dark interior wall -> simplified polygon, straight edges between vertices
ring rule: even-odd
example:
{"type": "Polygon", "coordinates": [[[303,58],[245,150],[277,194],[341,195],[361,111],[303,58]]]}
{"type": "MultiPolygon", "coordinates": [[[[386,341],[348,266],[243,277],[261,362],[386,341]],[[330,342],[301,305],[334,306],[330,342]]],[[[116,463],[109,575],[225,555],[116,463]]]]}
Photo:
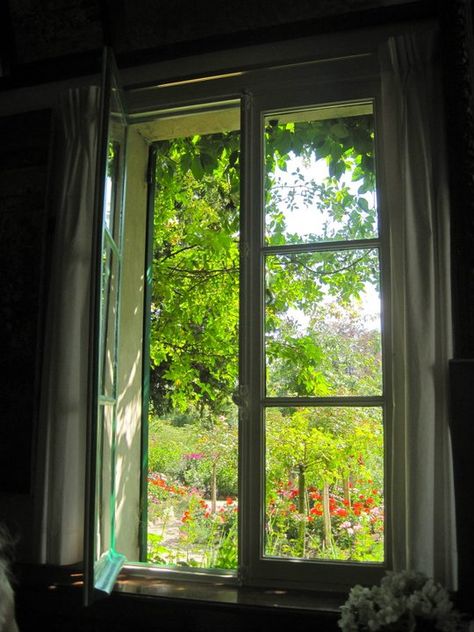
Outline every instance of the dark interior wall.
{"type": "Polygon", "coordinates": [[[43,284],[43,270],[46,246],[46,217],[45,202],[51,126],[49,111],[38,111],[0,119],[0,377],[1,422],[0,427],[0,491],[27,494],[30,490],[32,448],[38,401],[38,374],[43,284]]]}
{"type": "Polygon", "coordinates": [[[221,34],[244,32],[305,21],[320,20],[372,9],[382,6],[388,7],[404,4],[421,4],[420,0],[357,0],[254,0],[176,0],[172,2],[158,2],[154,0],[137,0],[133,2],[124,0],[8,0],[14,37],[16,61],[21,64],[93,49],[101,45],[104,37],[110,39],[117,54],[153,48],[185,41],[203,39],[221,34]]]}
{"type": "Polygon", "coordinates": [[[186,50],[194,51],[203,46],[209,48],[227,47],[232,37],[232,45],[261,42],[263,38],[273,37],[282,38],[342,28],[346,28],[379,20],[378,11],[382,8],[389,15],[432,13],[436,3],[425,0],[292,0],[225,0],[177,0],[170,2],[149,0],[4,0],[3,17],[0,13],[0,56],[4,56],[3,65],[12,81],[38,81],[40,77],[71,73],[72,68],[88,72],[95,60],[93,53],[106,44],[112,46],[120,62],[124,64],[146,61],[151,56],[154,60],[165,55],[177,55],[186,50]]]}

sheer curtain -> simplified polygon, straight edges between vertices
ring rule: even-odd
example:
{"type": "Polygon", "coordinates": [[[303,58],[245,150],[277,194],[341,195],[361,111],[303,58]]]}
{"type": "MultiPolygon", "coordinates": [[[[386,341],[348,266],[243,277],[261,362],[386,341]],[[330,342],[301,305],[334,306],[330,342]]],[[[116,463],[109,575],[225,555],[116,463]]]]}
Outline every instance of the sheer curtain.
{"type": "Polygon", "coordinates": [[[40,563],[69,564],[83,560],[84,501],[89,339],[89,313],[92,234],[100,100],[100,89],[95,86],[70,90],[60,96],[56,113],[50,202],[53,211],[55,224],[51,260],[51,270],[46,322],[39,445],[38,479],[36,488],[40,563]]]}
{"type": "Polygon", "coordinates": [[[384,130],[384,157],[391,250],[390,274],[393,300],[389,315],[393,328],[393,357],[395,369],[392,383],[394,419],[392,430],[392,496],[398,509],[392,516],[393,563],[396,569],[408,568],[423,571],[454,589],[456,581],[456,556],[453,482],[448,417],[448,361],[451,356],[449,221],[449,212],[444,143],[441,83],[437,66],[437,38],[435,32],[427,31],[420,34],[407,34],[391,38],[383,50],[382,103],[384,130]]]}

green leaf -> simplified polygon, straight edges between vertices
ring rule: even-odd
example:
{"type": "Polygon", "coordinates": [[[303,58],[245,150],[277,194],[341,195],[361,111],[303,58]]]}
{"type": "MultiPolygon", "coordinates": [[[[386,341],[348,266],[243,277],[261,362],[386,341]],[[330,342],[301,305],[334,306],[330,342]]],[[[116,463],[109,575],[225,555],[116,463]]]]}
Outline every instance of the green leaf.
{"type": "Polygon", "coordinates": [[[199,156],[195,155],[192,159],[190,166],[191,171],[195,179],[199,181],[201,180],[204,174],[204,170],[199,156]]]}
{"type": "Polygon", "coordinates": [[[344,124],[340,122],[331,126],[330,130],[333,135],[337,137],[335,138],[342,139],[346,138],[350,135],[349,134],[348,130],[345,124],[344,124]]]}

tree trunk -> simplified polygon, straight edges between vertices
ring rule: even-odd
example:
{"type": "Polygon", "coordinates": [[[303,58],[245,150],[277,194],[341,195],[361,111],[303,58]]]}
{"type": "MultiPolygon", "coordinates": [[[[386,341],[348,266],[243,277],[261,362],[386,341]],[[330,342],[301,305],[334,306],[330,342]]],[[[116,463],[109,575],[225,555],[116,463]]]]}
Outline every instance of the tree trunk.
{"type": "Polygon", "coordinates": [[[346,506],[351,507],[351,498],[350,485],[350,481],[349,476],[344,476],[343,479],[343,485],[344,497],[345,501],[347,501],[348,505],[346,506]]]}
{"type": "Polygon", "coordinates": [[[323,517],[324,539],[324,547],[327,548],[331,547],[332,541],[331,518],[330,514],[329,491],[329,484],[324,482],[323,489],[323,517]]]}
{"type": "Polygon", "coordinates": [[[211,509],[212,513],[216,513],[217,507],[217,463],[213,461],[212,465],[211,488],[211,509]]]}
{"type": "Polygon", "coordinates": [[[305,470],[305,466],[301,464],[298,467],[298,509],[301,519],[298,526],[298,537],[301,548],[301,556],[305,558],[305,549],[306,541],[305,543],[306,527],[306,493],[305,470]]]}
{"type": "Polygon", "coordinates": [[[305,466],[301,464],[298,467],[298,510],[300,514],[306,514],[306,493],[305,470],[305,466]]]}

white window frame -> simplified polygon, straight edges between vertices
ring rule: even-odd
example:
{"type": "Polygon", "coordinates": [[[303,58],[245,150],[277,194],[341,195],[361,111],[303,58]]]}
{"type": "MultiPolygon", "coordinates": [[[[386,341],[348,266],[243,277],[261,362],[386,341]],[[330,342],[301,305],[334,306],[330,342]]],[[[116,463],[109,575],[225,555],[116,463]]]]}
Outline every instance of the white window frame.
{"type": "MultiPolygon", "coordinates": [[[[372,102],[377,122],[380,97],[380,75],[376,48],[377,42],[351,36],[342,43],[331,38],[284,43],[277,48],[283,63],[268,64],[273,47],[259,49],[261,65],[253,69],[224,71],[214,67],[208,55],[198,61],[210,69],[210,74],[197,70],[190,76],[182,70],[188,61],[195,67],[196,60],[166,63],[160,66],[143,70],[143,76],[153,74],[164,79],[151,85],[133,83],[126,91],[131,126],[139,126],[171,112],[189,113],[216,104],[241,100],[242,106],[241,130],[243,157],[241,161],[241,215],[243,219],[241,238],[243,269],[241,273],[241,315],[242,333],[240,359],[241,402],[240,454],[239,467],[240,478],[239,503],[241,516],[239,538],[244,545],[239,546],[240,561],[238,574],[224,573],[229,581],[237,581],[245,585],[329,590],[343,590],[358,582],[375,583],[390,566],[390,547],[386,545],[385,563],[379,564],[267,559],[263,556],[260,535],[264,533],[260,525],[263,518],[263,470],[264,466],[262,404],[263,364],[252,362],[251,356],[255,349],[260,350],[263,360],[263,280],[262,257],[263,213],[254,213],[262,204],[262,150],[263,136],[260,132],[263,115],[267,112],[296,108],[305,108],[346,103],[372,102]],[[317,45],[318,54],[308,54],[317,45]],[[260,480],[259,486],[251,485],[254,480],[260,480]],[[357,51],[349,55],[348,48],[357,51]]],[[[383,211],[383,169],[377,169],[377,190],[381,229],[380,244],[384,313],[388,314],[389,287],[388,260],[388,222],[383,211]]],[[[390,471],[388,438],[390,434],[390,366],[384,361],[385,472],[390,471]]],[[[385,484],[386,544],[390,539],[390,484],[385,484]]],[[[149,570],[164,577],[197,577],[192,571],[184,573],[155,568],[149,570]]],[[[383,330],[383,346],[385,358],[390,357],[390,328],[386,318],[383,330]]],[[[383,142],[381,129],[376,130],[376,157],[378,165],[383,162],[383,142]]],[[[308,405],[323,403],[308,397],[308,405]]],[[[215,581],[215,573],[208,572],[208,578],[215,581]]],[[[199,581],[207,574],[199,569],[199,581]]],[[[233,59],[234,53],[230,52],[225,60],[233,59]]]]}
{"type": "MultiPolygon", "coordinates": [[[[390,521],[386,519],[385,538],[385,559],[383,564],[336,562],[325,560],[296,560],[270,559],[263,555],[261,538],[264,515],[264,412],[267,407],[278,403],[283,406],[293,404],[313,406],[368,404],[376,404],[384,408],[385,464],[389,455],[388,442],[390,422],[389,392],[390,366],[385,360],[390,343],[387,327],[383,327],[384,390],[382,397],[366,397],[317,398],[313,397],[277,398],[265,397],[264,335],[264,257],[272,248],[264,246],[263,179],[263,117],[275,112],[308,107],[328,106],[351,103],[372,103],[375,115],[380,98],[378,82],[373,79],[358,79],[358,74],[346,75],[350,67],[342,64],[338,73],[325,85],[316,79],[313,86],[314,74],[310,71],[297,89],[289,79],[288,89],[252,95],[252,107],[248,108],[250,135],[250,155],[254,158],[243,177],[244,184],[251,180],[247,213],[250,220],[247,235],[244,239],[244,249],[249,251],[247,274],[251,288],[248,294],[252,307],[247,308],[248,320],[244,328],[249,330],[247,341],[250,359],[245,368],[248,372],[243,383],[248,386],[248,420],[244,426],[243,433],[247,448],[243,458],[245,464],[243,478],[260,483],[246,488],[248,519],[242,536],[248,544],[248,566],[244,565],[244,579],[248,584],[326,589],[339,589],[344,585],[364,582],[375,583],[390,565],[387,526],[390,521]]],[[[388,241],[382,201],[381,184],[377,178],[377,190],[380,237],[374,241],[380,252],[382,288],[388,288],[388,241]]],[[[381,131],[376,129],[376,163],[381,160],[381,131]]],[[[390,515],[389,498],[384,495],[385,517],[390,515]]],[[[388,470],[385,466],[385,490],[389,491],[388,470]]]]}

